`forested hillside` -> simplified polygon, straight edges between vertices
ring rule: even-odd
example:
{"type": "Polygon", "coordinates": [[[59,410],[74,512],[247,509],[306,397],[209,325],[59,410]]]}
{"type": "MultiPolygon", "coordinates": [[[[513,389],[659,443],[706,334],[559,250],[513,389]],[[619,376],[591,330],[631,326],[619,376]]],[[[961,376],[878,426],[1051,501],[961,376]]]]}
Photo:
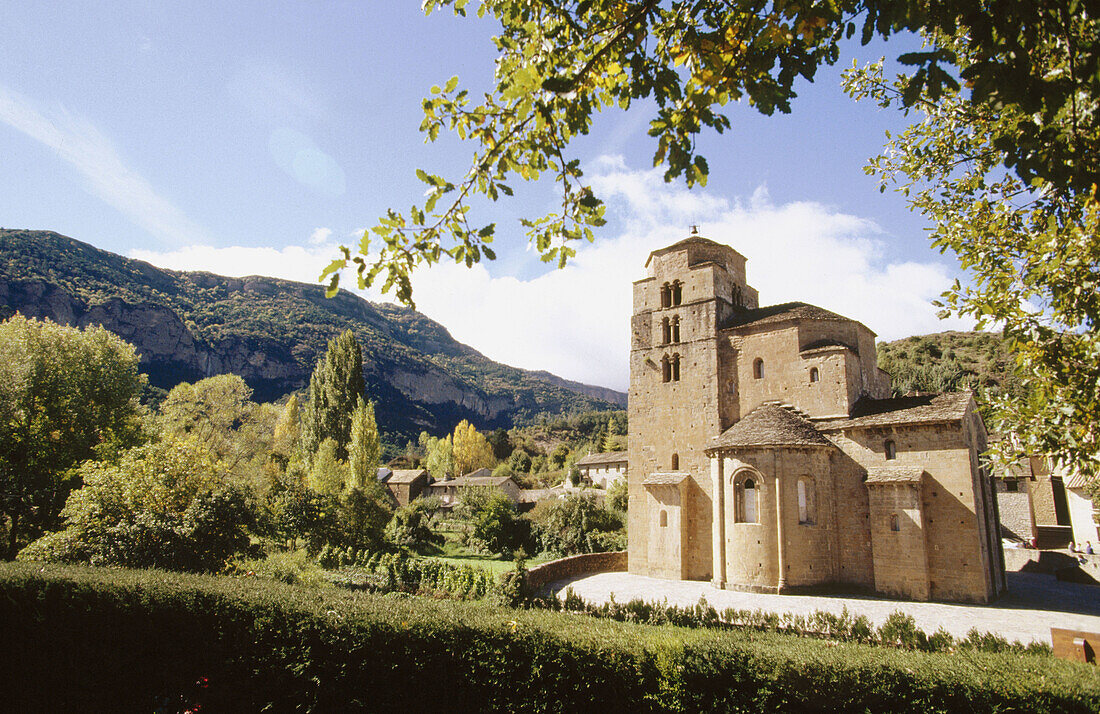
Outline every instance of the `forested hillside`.
{"type": "Polygon", "coordinates": [[[957,332],[951,331],[907,338],[878,344],[878,366],[892,375],[895,394],[900,395],[914,391],[927,391],[938,392],[968,389],[974,391],[980,405],[985,396],[1004,392],[1021,397],[1019,382],[1012,373],[1013,361],[1000,334],[985,332],[957,332]]]}
{"type": "Polygon", "coordinates": [[[241,374],[260,400],[272,400],[303,387],[328,339],[350,328],[362,345],[368,396],[377,401],[380,426],[391,441],[412,437],[424,430],[444,433],[465,417],[481,428],[507,426],[541,412],[562,413],[607,409],[625,405],[626,394],[499,364],[452,338],[443,326],[408,308],[369,302],[345,291],[328,300],[320,286],[266,277],[229,278],[208,273],[162,270],[141,261],[128,259],[49,231],[0,230],[0,319],[17,312],[70,325],[100,324],[136,345],[151,384],[162,389],[221,373],[241,374]]]}

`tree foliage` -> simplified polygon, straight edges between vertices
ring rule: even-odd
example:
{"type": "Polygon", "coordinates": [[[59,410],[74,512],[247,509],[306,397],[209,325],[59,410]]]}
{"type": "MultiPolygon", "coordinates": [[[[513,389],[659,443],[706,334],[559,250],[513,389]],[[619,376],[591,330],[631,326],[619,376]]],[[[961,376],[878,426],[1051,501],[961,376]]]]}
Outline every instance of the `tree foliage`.
{"type": "Polygon", "coordinates": [[[366,483],[376,480],[376,474],[381,458],[381,445],[375,415],[373,402],[365,400],[360,397],[352,416],[350,442],[348,449],[349,488],[363,488],[366,483]]]}
{"type": "MultiPolygon", "coordinates": [[[[917,121],[895,137],[867,169],[907,196],[912,207],[931,221],[933,246],[956,255],[970,277],[966,284],[958,280],[944,296],[943,311],[973,318],[980,327],[999,324],[1014,362],[1020,393],[994,395],[989,402],[993,428],[1007,437],[996,442],[995,453],[1007,464],[1029,454],[1051,454],[1070,467],[1100,475],[1100,245],[1100,208],[1095,181],[1098,109],[1096,56],[1100,35],[1087,12],[1071,14],[1066,11],[1057,27],[1048,25],[1051,35],[1026,34],[1026,67],[1045,75],[1059,91],[1073,90],[1070,103],[1049,106],[1049,97],[1022,98],[1015,89],[1005,95],[989,87],[989,60],[975,52],[966,36],[928,33],[929,46],[950,59],[973,88],[968,94],[956,83],[922,86],[910,75],[887,81],[880,62],[849,72],[845,80],[849,93],[858,98],[869,97],[883,106],[915,109],[917,121]],[[987,95],[1018,97],[1019,103],[986,104],[975,100],[987,95]],[[1057,158],[1065,165],[1047,167],[1043,162],[1057,158]],[[1039,119],[1045,135],[1036,134],[1039,119]]],[[[1033,86],[1027,75],[1019,76],[1021,85],[1033,86]]]]}
{"type": "Polygon", "coordinates": [[[351,419],[358,400],[364,393],[362,351],[354,335],[349,329],[330,341],[326,353],[318,363],[311,377],[309,388],[309,400],[303,415],[301,435],[304,451],[312,455],[325,439],[332,439],[335,444],[337,460],[346,460],[351,434],[351,419]]]}
{"type": "Polygon", "coordinates": [[[14,557],[19,544],[57,526],[57,518],[71,487],[78,484],[67,470],[109,448],[128,445],[139,439],[137,397],[143,384],[133,347],[100,327],[80,330],[16,316],[0,324],[0,520],[6,521],[8,541],[2,549],[5,559],[14,557]]]}
{"type": "Polygon", "coordinates": [[[433,437],[422,431],[419,438],[419,443],[425,454],[423,464],[434,479],[441,480],[451,477],[455,474],[452,440],[450,434],[442,438],[433,437]]]}
{"type": "Polygon", "coordinates": [[[62,513],[65,529],[42,537],[20,552],[19,559],[197,571],[218,571],[233,554],[244,551],[248,544],[247,527],[253,523],[254,514],[243,491],[226,480],[224,469],[209,454],[205,445],[193,437],[156,442],[127,451],[117,462],[87,462],[79,469],[84,485],[71,493],[62,513]]]}
{"type": "MultiPolygon", "coordinates": [[[[555,0],[533,3],[516,0],[480,0],[475,11],[500,23],[494,87],[478,101],[453,77],[424,98],[421,131],[434,142],[444,129],[476,145],[467,173],[454,181],[419,169],[416,176],[426,185],[426,200],[404,212],[391,209],[363,237],[354,257],[349,248],[323,272],[335,292],[341,270],[354,263],[361,288],[382,279],[384,290],[411,304],[410,270],[446,259],[469,266],[493,255],[494,224],[479,225],[470,215],[473,197],[512,196],[512,182],[551,176],[561,192],[560,208],[542,217],[523,219],[528,238],[545,261],[562,265],[574,254],[576,241],[594,239],[593,229],[603,224],[604,206],[586,182],[579,160],[570,156],[571,142],[589,132],[595,114],[616,107],[626,110],[644,98],[656,109],[648,130],[655,143],[654,164],[666,166],[666,180],[682,177],[689,186],[707,182],[707,161],[697,150],[696,137],[702,130],[726,131],[731,125],[721,108],[732,101],[746,100],[764,114],[790,111],[797,79],[812,80],[819,66],[837,62],[845,42],[925,30],[935,41],[926,52],[905,53],[898,60],[917,69],[905,79],[900,100],[909,107],[926,95],[934,100],[958,87],[957,75],[972,88],[968,100],[983,108],[1009,107],[1016,116],[1015,143],[1002,142],[1003,162],[1027,182],[1035,177],[1083,191],[1100,179],[1099,114],[1079,104],[1100,86],[1100,44],[1095,40],[1099,11],[1081,1],[988,3],[983,0],[951,0],[929,3],[906,0],[787,0],[780,2],[697,0],[555,0]],[[1068,60],[1065,71],[1051,72],[1041,49],[1056,46],[1068,60]]],[[[468,0],[425,0],[425,13],[448,7],[465,16],[468,0]]]]}
{"type": "Polygon", "coordinates": [[[484,436],[471,424],[466,420],[462,420],[455,428],[451,442],[453,447],[453,467],[456,474],[463,475],[482,468],[492,468],[496,463],[492,448],[484,436]]]}

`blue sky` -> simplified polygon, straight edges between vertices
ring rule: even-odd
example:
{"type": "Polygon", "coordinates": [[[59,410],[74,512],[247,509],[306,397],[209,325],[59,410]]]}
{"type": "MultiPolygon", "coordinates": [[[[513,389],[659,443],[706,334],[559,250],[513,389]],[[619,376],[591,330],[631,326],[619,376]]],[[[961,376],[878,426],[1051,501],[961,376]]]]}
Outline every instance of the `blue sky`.
{"type": "MultiPolygon", "coordinates": [[[[12,3],[0,3],[0,226],[51,229],[108,250],[177,269],[204,269],[230,275],[266,274],[312,281],[340,243],[350,243],[389,206],[406,207],[422,195],[415,168],[456,176],[472,150],[451,137],[427,146],[418,131],[421,96],[456,73],[471,90],[487,89],[493,72],[492,23],[442,14],[424,17],[416,2],[12,3]]],[[[626,387],[630,282],[641,276],[648,251],[684,236],[693,222],[710,238],[731,244],[749,258],[749,277],[766,303],[805,299],[859,319],[885,339],[966,325],[937,322],[930,302],[958,272],[951,259],[930,250],[922,222],[895,193],[881,194],[862,168],[903,117],[846,99],[839,90],[839,69],[829,69],[801,88],[791,116],[762,117],[748,106],[731,106],[732,132],[699,140],[713,173],[705,191],[664,184],[652,169],[645,108],[601,115],[594,132],[574,147],[609,204],[610,223],[566,271],[551,271],[525,246],[517,216],[542,213],[554,196],[548,187],[526,186],[511,205],[487,208],[483,219],[499,221],[498,260],[471,271],[443,265],[415,277],[417,305],[461,340],[504,362],[622,389],[626,387]]],[[[855,50],[861,60],[905,51],[896,43],[855,50]]]]}

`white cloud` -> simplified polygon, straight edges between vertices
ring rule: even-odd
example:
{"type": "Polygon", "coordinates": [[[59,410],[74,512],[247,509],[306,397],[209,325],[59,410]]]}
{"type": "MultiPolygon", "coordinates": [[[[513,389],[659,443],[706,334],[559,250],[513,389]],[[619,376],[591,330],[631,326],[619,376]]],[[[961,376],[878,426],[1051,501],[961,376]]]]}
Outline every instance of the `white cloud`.
{"type": "Polygon", "coordinates": [[[329,228],[325,227],[317,227],[311,234],[309,238],[309,245],[318,245],[327,243],[333,231],[329,228]]]}
{"type": "Polygon", "coordinates": [[[111,141],[87,120],[61,109],[47,112],[36,107],[28,98],[0,84],[0,121],[46,146],[59,158],[73,166],[87,181],[89,191],[122,213],[130,220],[164,242],[177,245],[208,242],[205,231],[191,220],[177,207],[156,192],[148,180],[127,165],[111,141]]]}
{"type": "MultiPolygon", "coordinates": [[[[448,328],[454,337],[496,360],[528,369],[544,369],[566,378],[626,390],[628,379],[629,322],[632,309],[631,282],[644,276],[644,265],[649,252],[686,237],[688,222],[699,223],[701,234],[732,246],[748,258],[748,281],[760,291],[762,305],[805,300],[861,321],[885,339],[971,326],[957,321],[939,321],[930,302],[948,286],[952,272],[941,262],[890,261],[881,229],[872,221],[808,201],[775,205],[762,187],[746,201],[731,201],[665,184],[656,171],[631,171],[618,159],[603,159],[594,182],[613,210],[627,217],[619,235],[600,237],[593,245],[585,244],[568,266],[528,280],[493,276],[484,263],[471,269],[443,263],[414,274],[414,295],[419,309],[448,328]]],[[[204,269],[228,275],[263,274],[311,282],[335,254],[335,246],[317,245],[311,247],[194,249],[157,254],[146,251],[132,255],[175,269],[204,269]]]]}

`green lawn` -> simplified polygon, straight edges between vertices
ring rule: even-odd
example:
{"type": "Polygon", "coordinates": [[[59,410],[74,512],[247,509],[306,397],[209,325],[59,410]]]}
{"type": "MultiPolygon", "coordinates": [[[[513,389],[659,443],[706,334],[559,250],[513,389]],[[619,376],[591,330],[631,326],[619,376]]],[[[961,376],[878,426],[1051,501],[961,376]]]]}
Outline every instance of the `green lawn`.
{"type": "MultiPolygon", "coordinates": [[[[446,540],[437,552],[426,557],[442,561],[454,565],[469,565],[486,569],[497,575],[501,573],[513,570],[515,566],[514,561],[504,559],[499,556],[471,552],[458,542],[458,533],[444,532],[446,540]]],[[[526,566],[530,567],[547,562],[553,558],[541,554],[533,558],[528,559],[526,566]]]]}

